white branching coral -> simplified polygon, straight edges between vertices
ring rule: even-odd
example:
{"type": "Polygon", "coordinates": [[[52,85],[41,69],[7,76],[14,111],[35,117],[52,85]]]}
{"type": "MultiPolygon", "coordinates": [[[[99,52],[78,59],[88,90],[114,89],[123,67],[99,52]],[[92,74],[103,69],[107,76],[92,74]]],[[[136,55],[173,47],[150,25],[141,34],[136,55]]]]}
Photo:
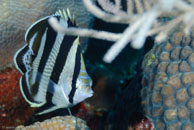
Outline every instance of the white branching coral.
{"type": "Polygon", "coordinates": [[[128,24],[129,26],[121,33],[115,33],[103,31],[99,31],[91,29],[71,28],[63,28],[53,17],[49,21],[50,23],[55,30],[62,32],[68,35],[77,35],[85,37],[89,37],[111,41],[115,41],[115,42],[108,51],[105,55],[103,59],[106,62],[111,63],[115,58],[129,42],[131,42],[131,46],[136,49],[139,49],[143,47],[145,41],[147,36],[156,35],[156,41],[159,43],[166,39],[169,33],[177,26],[182,22],[185,26],[183,31],[187,34],[189,34],[191,28],[194,24],[194,0],[125,0],[127,7],[126,11],[122,10],[121,0],[114,0],[114,3],[109,0],[97,0],[98,4],[100,5],[102,9],[98,7],[90,0],[83,0],[84,5],[88,10],[90,12],[96,17],[101,19],[107,22],[116,23],[128,24]],[[163,18],[173,18],[167,22],[163,22],[157,18],[163,18]]]}

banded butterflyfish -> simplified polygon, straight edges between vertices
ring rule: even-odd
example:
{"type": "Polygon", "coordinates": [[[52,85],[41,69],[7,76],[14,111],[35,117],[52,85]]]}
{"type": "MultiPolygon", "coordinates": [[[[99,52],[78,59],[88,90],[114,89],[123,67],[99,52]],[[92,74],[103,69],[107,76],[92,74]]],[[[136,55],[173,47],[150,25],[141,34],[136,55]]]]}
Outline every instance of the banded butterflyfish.
{"type": "MultiPolygon", "coordinates": [[[[23,96],[25,100],[29,103],[31,107],[40,107],[50,102],[53,106],[37,114],[42,114],[53,111],[59,108],[68,108],[80,102],[93,95],[92,87],[92,81],[89,75],[87,74],[83,58],[79,41],[79,37],[73,36],[69,36],[62,33],[57,32],[52,28],[48,22],[48,19],[52,16],[48,16],[39,20],[30,26],[25,35],[25,45],[20,49],[16,53],[14,57],[14,63],[17,69],[22,73],[22,77],[20,79],[20,89],[23,96]]],[[[62,26],[66,27],[76,27],[75,22],[68,9],[66,11],[62,10],[57,11],[52,17],[56,17],[58,21],[62,26]]]]}

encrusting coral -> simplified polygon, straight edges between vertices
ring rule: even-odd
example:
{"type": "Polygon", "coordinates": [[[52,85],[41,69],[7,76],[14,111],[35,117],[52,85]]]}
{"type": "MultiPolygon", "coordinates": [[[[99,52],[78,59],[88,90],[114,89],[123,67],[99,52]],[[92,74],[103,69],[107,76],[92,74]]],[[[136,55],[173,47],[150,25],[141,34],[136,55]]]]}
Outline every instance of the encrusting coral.
{"type": "Polygon", "coordinates": [[[20,126],[16,127],[16,130],[30,130],[45,129],[62,130],[89,130],[89,129],[86,124],[87,123],[79,118],[72,116],[56,116],[58,117],[54,117],[50,119],[48,119],[42,122],[37,122],[32,125],[28,126],[20,126]]]}
{"type": "Polygon", "coordinates": [[[177,130],[193,130],[194,128],[194,76],[194,28],[192,29],[192,33],[188,36],[184,35],[183,31],[181,31],[182,27],[181,24],[174,32],[170,34],[167,40],[160,44],[155,43],[153,49],[145,56],[144,61],[142,65],[143,73],[143,79],[142,83],[143,87],[142,92],[142,103],[146,116],[150,118],[154,123],[157,130],[162,130],[167,129],[172,130],[176,129],[177,130]]]}

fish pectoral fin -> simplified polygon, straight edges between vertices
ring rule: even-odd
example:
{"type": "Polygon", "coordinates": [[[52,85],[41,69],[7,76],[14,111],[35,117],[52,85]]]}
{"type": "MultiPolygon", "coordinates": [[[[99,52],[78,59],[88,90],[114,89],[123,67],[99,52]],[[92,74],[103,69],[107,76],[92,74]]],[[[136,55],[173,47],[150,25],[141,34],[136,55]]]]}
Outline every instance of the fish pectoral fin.
{"type": "Polygon", "coordinates": [[[62,107],[60,106],[53,105],[48,108],[44,110],[39,111],[41,112],[36,113],[36,115],[40,115],[45,114],[56,110],[62,107]]]}

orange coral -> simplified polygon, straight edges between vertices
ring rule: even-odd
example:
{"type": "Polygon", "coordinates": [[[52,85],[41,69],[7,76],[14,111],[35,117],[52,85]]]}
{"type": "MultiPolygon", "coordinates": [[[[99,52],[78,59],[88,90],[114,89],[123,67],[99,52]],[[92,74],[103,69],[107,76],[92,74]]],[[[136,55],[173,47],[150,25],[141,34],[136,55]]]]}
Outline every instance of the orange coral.
{"type": "Polygon", "coordinates": [[[30,108],[23,98],[20,92],[19,83],[19,79],[21,75],[15,68],[7,68],[5,69],[0,71],[0,127],[1,125],[0,129],[12,129],[16,126],[20,124],[24,123],[24,121],[28,120],[34,111],[34,109],[30,108]]]}

